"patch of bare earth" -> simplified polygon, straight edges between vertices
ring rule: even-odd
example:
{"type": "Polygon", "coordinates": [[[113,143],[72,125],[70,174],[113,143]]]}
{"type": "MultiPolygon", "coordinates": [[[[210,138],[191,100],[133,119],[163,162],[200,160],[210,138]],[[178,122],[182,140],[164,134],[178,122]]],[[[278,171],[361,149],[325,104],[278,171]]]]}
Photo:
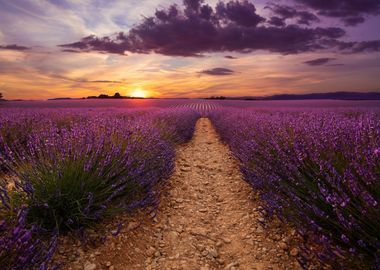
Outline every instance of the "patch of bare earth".
{"type": "Polygon", "coordinates": [[[157,210],[157,217],[138,221],[137,217],[120,217],[112,226],[121,221],[126,224],[118,236],[109,238],[105,243],[95,248],[84,250],[79,243],[72,243],[68,239],[61,247],[57,256],[58,261],[63,259],[71,262],[65,265],[64,269],[174,269],[204,270],[211,269],[300,269],[296,259],[298,251],[294,234],[275,220],[266,221],[260,213],[259,201],[249,185],[243,180],[237,163],[231,154],[227,146],[221,143],[209,119],[203,118],[197,122],[194,138],[188,143],[178,147],[175,170],[162,196],[162,200],[157,210]]]}

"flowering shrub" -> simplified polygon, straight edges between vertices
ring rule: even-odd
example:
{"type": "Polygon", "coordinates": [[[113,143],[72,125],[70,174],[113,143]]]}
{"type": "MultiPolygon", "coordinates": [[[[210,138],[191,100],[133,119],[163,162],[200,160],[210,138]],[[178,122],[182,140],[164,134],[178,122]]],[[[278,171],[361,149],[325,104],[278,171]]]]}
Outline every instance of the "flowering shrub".
{"type": "MultiPolygon", "coordinates": [[[[22,218],[13,228],[7,225],[7,231],[14,230],[19,226],[30,226],[31,234],[38,234],[37,228],[51,233],[58,229],[59,233],[88,227],[104,218],[126,211],[152,204],[156,201],[156,187],[159,182],[169,176],[173,169],[174,147],[175,143],[184,142],[192,137],[195,123],[199,115],[190,109],[174,109],[166,111],[149,109],[143,110],[108,112],[104,111],[68,110],[63,109],[35,112],[29,117],[23,115],[33,127],[20,131],[24,126],[13,114],[1,117],[16,120],[3,123],[0,132],[0,145],[2,149],[0,156],[7,178],[1,182],[0,220],[14,218],[14,212],[26,205],[22,218]],[[16,137],[7,136],[10,125],[22,135],[16,137]]],[[[8,260],[6,255],[3,259],[14,268],[19,258],[8,260]]],[[[34,242],[27,242],[25,248],[34,248],[34,242]]]]}
{"type": "Polygon", "coordinates": [[[195,123],[198,119],[200,115],[192,110],[190,109],[178,109],[168,108],[157,113],[154,118],[154,125],[159,127],[160,132],[163,138],[170,141],[174,143],[183,143],[191,139],[193,135],[195,127],[195,123]]]}
{"type": "Polygon", "coordinates": [[[265,203],[267,211],[294,225],[308,241],[317,244],[317,248],[309,246],[305,251],[305,257],[312,250],[324,262],[335,269],[372,268],[380,267],[380,207],[380,115],[368,113],[347,113],[331,111],[316,111],[307,113],[295,112],[261,112],[249,110],[222,109],[211,113],[210,117],[221,136],[229,145],[232,151],[241,162],[241,169],[245,178],[259,193],[265,203]]]}
{"type": "Polygon", "coordinates": [[[39,239],[42,235],[39,235],[40,231],[36,225],[28,226],[26,222],[27,214],[27,210],[21,209],[18,213],[14,222],[14,223],[4,220],[0,222],[0,269],[8,270],[19,269],[38,269],[43,270],[48,268],[48,265],[54,253],[57,243],[57,236],[55,233],[50,239],[48,238],[43,241],[39,239]]]}

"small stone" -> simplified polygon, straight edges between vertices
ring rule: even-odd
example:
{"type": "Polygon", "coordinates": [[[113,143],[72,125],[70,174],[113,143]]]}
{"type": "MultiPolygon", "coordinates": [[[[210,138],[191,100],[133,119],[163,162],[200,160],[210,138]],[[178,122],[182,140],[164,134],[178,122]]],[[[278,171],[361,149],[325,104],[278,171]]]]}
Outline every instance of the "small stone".
{"type": "Polygon", "coordinates": [[[207,231],[205,229],[201,228],[194,228],[191,232],[191,234],[196,235],[197,237],[197,235],[206,237],[207,235],[207,231]]]}
{"type": "Polygon", "coordinates": [[[257,219],[259,220],[258,221],[262,223],[265,222],[265,219],[261,217],[257,219]]]}
{"type": "Polygon", "coordinates": [[[219,259],[218,257],[217,262],[222,265],[224,264],[224,260],[220,258],[219,259]]]}
{"type": "Polygon", "coordinates": [[[109,267],[113,264],[109,261],[107,261],[106,264],[107,267],[109,267]]]}
{"type": "Polygon", "coordinates": [[[137,222],[129,222],[128,227],[127,225],[127,230],[132,230],[136,229],[139,225],[139,223],[137,222]]]}
{"type": "Polygon", "coordinates": [[[226,244],[231,243],[231,239],[227,238],[223,238],[224,243],[228,243],[226,244]]]}
{"type": "Polygon", "coordinates": [[[229,264],[223,269],[228,270],[230,270],[234,268],[240,264],[236,262],[233,262],[229,264]]]}
{"type": "Polygon", "coordinates": [[[212,257],[217,258],[219,255],[216,249],[215,248],[211,248],[210,250],[209,248],[209,253],[212,257]]]}
{"type": "Polygon", "coordinates": [[[287,244],[283,242],[280,242],[279,247],[283,250],[287,250],[288,248],[287,244]]]}
{"type": "Polygon", "coordinates": [[[171,240],[169,241],[176,242],[178,238],[178,233],[175,231],[171,231],[170,233],[169,231],[168,238],[171,240]]]}
{"type": "Polygon", "coordinates": [[[155,248],[151,246],[146,252],[147,256],[151,257],[155,254],[156,250],[155,248]]]}
{"type": "Polygon", "coordinates": [[[154,254],[155,257],[157,257],[161,256],[161,252],[160,251],[156,251],[154,254]]]}
{"type": "Polygon", "coordinates": [[[290,255],[292,256],[296,256],[300,253],[299,252],[297,248],[294,248],[290,251],[290,255]]]}
{"type": "Polygon", "coordinates": [[[206,256],[210,253],[206,250],[205,250],[202,252],[202,256],[206,256]]]}
{"type": "Polygon", "coordinates": [[[256,230],[257,233],[263,233],[264,231],[262,227],[260,225],[256,230]]]}
{"type": "Polygon", "coordinates": [[[95,270],[97,267],[98,266],[94,263],[92,263],[86,262],[84,266],[84,270],[95,270]]]}

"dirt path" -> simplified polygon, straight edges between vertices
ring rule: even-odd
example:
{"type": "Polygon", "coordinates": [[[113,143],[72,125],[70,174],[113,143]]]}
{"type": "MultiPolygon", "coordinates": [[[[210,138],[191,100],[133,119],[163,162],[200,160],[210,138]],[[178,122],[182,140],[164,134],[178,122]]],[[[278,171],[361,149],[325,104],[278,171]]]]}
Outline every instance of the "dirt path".
{"type": "Polygon", "coordinates": [[[136,222],[129,220],[129,225],[118,236],[97,249],[86,252],[79,252],[79,258],[66,269],[83,268],[87,270],[102,269],[187,269],[191,270],[224,269],[300,269],[294,257],[298,252],[296,248],[292,247],[292,239],[288,230],[283,229],[280,224],[273,221],[263,226],[264,219],[259,212],[260,207],[251,187],[242,180],[237,163],[231,155],[227,147],[221,143],[209,120],[202,117],[197,123],[195,135],[191,142],[178,148],[175,173],[173,174],[153,222],[147,222],[135,230],[136,222]]]}

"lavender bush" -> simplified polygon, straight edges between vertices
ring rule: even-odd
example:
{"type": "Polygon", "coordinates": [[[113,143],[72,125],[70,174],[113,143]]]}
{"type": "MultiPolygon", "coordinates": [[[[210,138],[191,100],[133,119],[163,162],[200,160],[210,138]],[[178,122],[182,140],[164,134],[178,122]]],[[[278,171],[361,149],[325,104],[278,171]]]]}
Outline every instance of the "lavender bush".
{"type": "Polygon", "coordinates": [[[57,233],[49,237],[45,235],[41,238],[41,231],[36,225],[30,226],[26,223],[27,213],[27,209],[20,209],[14,221],[8,221],[2,220],[0,223],[0,269],[8,270],[19,269],[36,269],[43,270],[48,269],[48,265],[51,260],[57,245],[57,233]]]}
{"type": "Polygon", "coordinates": [[[154,125],[158,127],[163,138],[174,143],[183,143],[191,139],[193,135],[195,127],[195,123],[198,119],[200,117],[199,113],[194,111],[190,109],[184,109],[168,108],[157,113],[154,118],[154,125]]]}
{"type": "MultiPolygon", "coordinates": [[[[166,111],[149,109],[130,111],[121,110],[110,112],[101,111],[49,110],[32,114],[27,122],[33,123],[33,128],[23,130],[24,124],[18,121],[13,112],[1,117],[16,120],[4,122],[0,130],[0,143],[2,150],[0,156],[6,175],[1,185],[0,220],[14,219],[16,210],[26,205],[27,211],[23,212],[21,225],[30,226],[32,233],[37,235],[36,228],[50,233],[58,229],[58,233],[85,228],[107,217],[137,208],[152,204],[156,201],[157,185],[160,181],[168,177],[173,168],[174,146],[191,138],[195,123],[200,115],[189,109],[175,109],[166,111]],[[14,127],[21,135],[17,137],[7,137],[9,126],[14,127]],[[181,121],[175,120],[181,117],[181,121]]],[[[16,262],[5,257],[6,263],[13,266],[16,262]]],[[[8,231],[17,228],[19,222],[13,226],[7,225],[8,231]]],[[[27,242],[26,248],[34,248],[34,242],[27,242]]]]}
{"type": "Polygon", "coordinates": [[[380,115],[368,113],[347,113],[332,111],[311,111],[307,113],[295,112],[261,112],[249,110],[223,109],[211,113],[210,117],[221,136],[230,146],[233,152],[241,162],[241,168],[245,178],[260,194],[269,213],[277,215],[281,219],[294,225],[311,245],[305,247],[304,254],[306,259],[309,251],[315,253],[320,260],[336,269],[350,269],[357,268],[376,269],[380,267],[380,207],[380,115]]]}

